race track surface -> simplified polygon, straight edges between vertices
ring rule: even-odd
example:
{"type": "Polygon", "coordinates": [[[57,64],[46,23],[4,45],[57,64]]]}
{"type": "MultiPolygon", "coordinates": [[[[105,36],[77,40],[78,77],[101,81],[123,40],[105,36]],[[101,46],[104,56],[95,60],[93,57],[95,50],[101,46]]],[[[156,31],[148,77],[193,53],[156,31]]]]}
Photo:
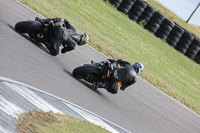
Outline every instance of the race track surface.
{"type": "Polygon", "coordinates": [[[19,34],[15,31],[14,26],[18,21],[27,20],[32,20],[39,15],[14,0],[0,0],[0,72],[0,76],[10,78],[41,89],[52,94],[67,100],[92,112],[134,133],[189,133],[200,133],[200,117],[194,113],[170,98],[139,78],[136,84],[131,86],[125,92],[121,91],[116,95],[109,94],[106,90],[102,89],[95,91],[87,84],[75,79],[71,73],[75,67],[85,64],[90,63],[91,60],[98,62],[106,59],[106,57],[96,51],[88,45],[76,48],[74,51],[54,57],[48,54],[43,46],[31,40],[28,36],[19,34]]]}

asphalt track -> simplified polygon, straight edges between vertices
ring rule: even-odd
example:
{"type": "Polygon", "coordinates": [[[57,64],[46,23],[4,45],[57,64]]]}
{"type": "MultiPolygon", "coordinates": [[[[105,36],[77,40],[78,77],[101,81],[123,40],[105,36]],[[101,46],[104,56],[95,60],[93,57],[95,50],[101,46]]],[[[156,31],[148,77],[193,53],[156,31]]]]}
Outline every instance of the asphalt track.
{"type": "Polygon", "coordinates": [[[105,60],[107,58],[87,45],[86,46],[78,47],[74,51],[54,57],[48,54],[42,45],[30,40],[27,36],[19,34],[13,29],[16,22],[23,20],[32,20],[39,15],[35,13],[14,0],[0,0],[0,72],[0,76],[10,78],[41,89],[52,94],[67,100],[92,112],[134,133],[200,133],[200,117],[153,87],[146,82],[138,78],[138,80],[136,84],[130,87],[125,91],[121,91],[116,95],[109,94],[107,91],[102,89],[95,91],[87,84],[73,78],[71,73],[75,67],[88,63],[92,60],[97,61],[105,60]]]}

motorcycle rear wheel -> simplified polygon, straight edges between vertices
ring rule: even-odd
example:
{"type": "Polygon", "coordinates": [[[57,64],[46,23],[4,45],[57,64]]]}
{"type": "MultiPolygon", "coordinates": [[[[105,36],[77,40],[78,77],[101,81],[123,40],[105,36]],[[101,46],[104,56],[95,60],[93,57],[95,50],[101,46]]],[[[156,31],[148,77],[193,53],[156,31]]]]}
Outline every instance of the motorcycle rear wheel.
{"type": "Polygon", "coordinates": [[[97,66],[91,65],[86,65],[78,67],[73,70],[73,76],[78,79],[88,79],[92,82],[97,81],[101,78],[100,70],[97,66]]]}
{"type": "Polygon", "coordinates": [[[16,22],[15,28],[17,32],[22,33],[41,33],[43,28],[42,24],[40,22],[34,21],[21,21],[17,23],[16,22]]]}

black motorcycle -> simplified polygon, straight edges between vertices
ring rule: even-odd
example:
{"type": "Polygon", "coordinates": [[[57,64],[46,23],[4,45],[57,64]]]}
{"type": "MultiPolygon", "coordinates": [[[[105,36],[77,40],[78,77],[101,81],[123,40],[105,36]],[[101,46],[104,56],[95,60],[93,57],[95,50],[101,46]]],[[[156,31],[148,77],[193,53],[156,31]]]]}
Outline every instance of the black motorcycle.
{"type": "MultiPolygon", "coordinates": [[[[15,28],[17,32],[22,33],[27,33],[30,37],[31,38],[37,41],[38,42],[46,44],[45,43],[45,42],[50,40],[52,36],[53,22],[51,21],[47,23],[48,22],[36,21],[31,20],[27,21],[21,21],[17,23],[16,22],[15,28]]],[[[57,55],[53,50],[51,51],[52,50],[48,51],[53,55],[57,55]]]]}
{"type": "MultiPolygon", "coordinates": [[[[96,89],[100,87],[101,88],[105,88],[103,87],[102,86],[102,84],[109,84],[108,82],[108,78],[113,74],[117,74],[117,68],[121,66],[116,62],[112,62],[109,60],[107,60],[107,61],[99,63],[95,63],[92,61],[91,60],[91,64],[86,64],[82,66],[78,67],[73,70],[73,76],[78,79],[82,79],[90,83],[92,83],[93,87],[96,89]]],[[[118,82],[118,87],[121,87],[121,82],[119,81],[115,81],[118,82]]]]}

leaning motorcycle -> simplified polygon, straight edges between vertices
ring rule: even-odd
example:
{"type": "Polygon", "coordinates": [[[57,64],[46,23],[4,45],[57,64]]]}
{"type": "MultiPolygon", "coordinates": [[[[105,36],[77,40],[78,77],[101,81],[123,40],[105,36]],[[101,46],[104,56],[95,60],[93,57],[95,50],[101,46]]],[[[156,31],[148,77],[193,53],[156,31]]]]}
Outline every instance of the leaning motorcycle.
{"type": "MultiPolygon", "coordinates": [[[[46,41],[50,40],[52,36],[52,28],[54,27],[49,24],[51,23],[45,23],[41,21],[42,22],[37,21],[30,20],[26,21],[21,21],[17,23],[16,22],[15,28],[17,32],[22,33],[27,33],[30,37],[31,38],[37,41],[37,42],[44,43],[46,41]]],[[[49,52],[53,55],[56,56],[57,54],[50,50],[49,52]]]]}
{"type": "MultiPolygon", "coordinates": [[[[78,67],[73,70],[73,76],[77,79],[82,79],[92,84],[95,88],[95,89],[99,88],[100,84],[105,84],[103,83],[109,84],[108,82],[108,78],[113,74],[117,72],[117,68],[121,67],[120,66],[117,62],[113,62],[111,63],[108,59],[107,61],[99,63],[93,63],[93,60],[91,64],[87,64],[78,67]]],[[[121,82],[118,81],[118,87],[121,87],[121,82]]]]}

